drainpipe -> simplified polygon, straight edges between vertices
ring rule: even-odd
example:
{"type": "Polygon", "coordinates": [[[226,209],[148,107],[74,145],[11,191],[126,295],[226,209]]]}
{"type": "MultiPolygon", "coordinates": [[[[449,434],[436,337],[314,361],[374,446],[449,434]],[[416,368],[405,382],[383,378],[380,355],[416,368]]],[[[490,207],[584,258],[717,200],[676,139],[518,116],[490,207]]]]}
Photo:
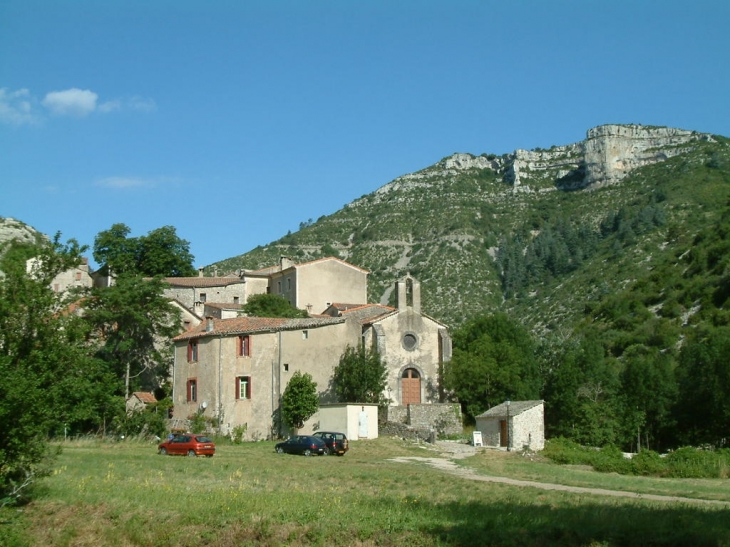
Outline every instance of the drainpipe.
{"type": "Polygon", "coordinates": [[[278,349],[277,354],[278,358],[277,369],[276,395],[276,402],[278,403],[277,418],[277,434],[280,438],[282,434],[282,425],[281,402],[281,379],[282,357],[281,353],[282,343],[282,331],[278,330],[278,349]]]}
{"type": "Polygon", "coordinates": [[[219,351],[218,374],[218,417],[219,423],[218,427],[218,431],[222,436],[223,418],[223,411],[222,388],[222,339],[223,337],[221,333],[219,336],[219,351]]]}

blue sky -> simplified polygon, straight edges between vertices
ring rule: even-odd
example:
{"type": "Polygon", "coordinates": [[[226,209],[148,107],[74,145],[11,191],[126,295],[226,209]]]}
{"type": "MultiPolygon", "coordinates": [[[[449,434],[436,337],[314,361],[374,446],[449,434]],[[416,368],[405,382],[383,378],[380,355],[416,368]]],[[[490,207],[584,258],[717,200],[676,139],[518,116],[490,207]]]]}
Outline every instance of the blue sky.
{"type": "Polygon", "coordinates": [[[387,0],[234,1],[0,0],[0,216],[17,218],[50,235],[57,232],[91,246],[97,233],[119,222],[127,224],[135,237],[169,224],[190,244],[198,267],[233,256],[297,230],[300,222],[330,214],[399,176],[426,167],[455,152],[497,153],[578,142],[589,128],[606,123],[642,123],[730,135],[730,42],[727,38],[730,1],[471,1],[387,0]]]}

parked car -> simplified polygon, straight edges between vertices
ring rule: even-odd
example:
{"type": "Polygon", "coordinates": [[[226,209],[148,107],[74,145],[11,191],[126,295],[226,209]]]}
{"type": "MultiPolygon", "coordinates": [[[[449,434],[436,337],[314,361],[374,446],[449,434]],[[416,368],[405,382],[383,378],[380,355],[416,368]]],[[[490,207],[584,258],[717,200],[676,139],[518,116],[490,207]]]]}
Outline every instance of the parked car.
{"type": "Polygon", "coordinates": [[[308,456],[313,454],[324,455],[327,449],[325,442],[321,439],[316,437],[299,435],[291,437],[285,441],[276,444],[275,449],[277,453],[282,453],[301,454],[308,456]]]}
{"type": "Polygon", "coordinates": [[[327,447],[327,454],[335,454],[342,457],[349,449],[349,443],[345,434],[338,432],[319,431],[313,434],[314,437],[321,438],[325,443],[327,447]]]}
{"type": "Polygon", "coordinates": [[[211,458],[215,453],[215,443],[208,437],[203,435],[189,434],[174,435],[174,437],[163,442],[158,445],[158,452],[162,455],[180,455],[195,456],[204,455],[211,458]]]}

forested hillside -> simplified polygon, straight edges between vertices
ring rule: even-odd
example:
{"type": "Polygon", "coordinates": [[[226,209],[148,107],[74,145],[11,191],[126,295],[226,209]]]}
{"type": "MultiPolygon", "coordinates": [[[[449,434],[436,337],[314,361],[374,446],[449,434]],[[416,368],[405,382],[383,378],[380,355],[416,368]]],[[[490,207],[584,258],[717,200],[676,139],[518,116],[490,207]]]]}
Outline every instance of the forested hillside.
{"type": "Polygon", "coordinates": [[[393,303],[392,283],[408,272],[422,282],[424,311],[453,327],[455,354],[445,381],[470,417],[508,398],[545,398],[548,436],[564,435],[586,444],[662,448],[689,443],[725,444],[730,425],[730,313],[727,309],[730,283],[730,140],[716,135],[685,142],[665,155],[661,144],[643,149],[644,158],[622,178],[606,184],[584,184],[586,166],[577,156],[578,145],[506,156],[456,154],[426,169],[397,179],[316,222],[302,222],[300,230],[268,245],[211,266],[219,271],[274,265],[281,254],[302,261],[333,254],[369,270],[370,301],[393,303]],[[516,177],[518,158],[537,157],[539,161],[521,164],[516,177]]]}

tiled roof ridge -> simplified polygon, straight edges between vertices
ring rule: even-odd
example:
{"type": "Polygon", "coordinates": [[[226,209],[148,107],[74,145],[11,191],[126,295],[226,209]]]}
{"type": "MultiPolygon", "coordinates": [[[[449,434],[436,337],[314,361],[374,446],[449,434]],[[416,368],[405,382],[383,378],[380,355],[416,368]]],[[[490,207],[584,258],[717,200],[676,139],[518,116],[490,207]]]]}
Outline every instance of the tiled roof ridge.
{"type": "Polygon", "coordinates": [[[213,323],[213,330],[208,330],[208,320],[203,321],[200,325],[175,337],[174,341],[213,336],[218,336],[284,330],[293,330],[305,328],[313,328],[345,322],[342,318],[327,317],[311,318],[278,318],[250,317],[249,316],[225,319],[210,319],[213,323]]]}

